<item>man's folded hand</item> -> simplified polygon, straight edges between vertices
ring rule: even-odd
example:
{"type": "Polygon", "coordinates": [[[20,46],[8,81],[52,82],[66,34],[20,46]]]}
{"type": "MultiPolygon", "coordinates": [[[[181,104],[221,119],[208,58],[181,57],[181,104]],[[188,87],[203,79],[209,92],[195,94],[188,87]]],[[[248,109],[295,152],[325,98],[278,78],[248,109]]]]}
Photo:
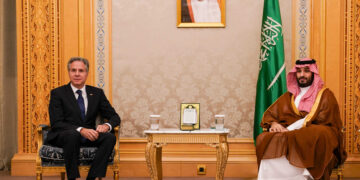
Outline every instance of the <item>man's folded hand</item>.
{"type": "Polygon", "coordinates": [[[270,129],[270,132],[285,132],[289,130],[287,129],[280,124],[276,122],[272,122],[270,129]]]}
{"type": "Polygon", "coordinates": [[[80,134],[87,139],[89,139],[91,141],[96,141],[94,140],[98,139],[99,133],[96,131],[92,129],[83,128],[80,130],[80,134]]]}
{"type": "Polygon", "coordinates": [[[100,125],[98,125],[96,129],[97,132],[102,133],[108,132],[110,129],[110,127],[108,125],[104,124],[100,125]]]}

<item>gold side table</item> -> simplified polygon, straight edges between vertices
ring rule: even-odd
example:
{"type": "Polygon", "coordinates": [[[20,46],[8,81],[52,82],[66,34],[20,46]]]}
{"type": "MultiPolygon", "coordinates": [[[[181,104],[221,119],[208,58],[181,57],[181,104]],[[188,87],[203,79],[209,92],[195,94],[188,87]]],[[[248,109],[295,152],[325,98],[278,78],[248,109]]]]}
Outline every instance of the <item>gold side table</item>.
{"type": "Polygon", "coordinates": [[[187,131],[183,131],[176,129],[161,129],[159,130],[145,130],[144,132],[147,136],[148,143],[147,144],[145,153],[147,164],[152,180],[162,180],[162,146],[169,144],[183,143],[198,144],[206,144],[212,147],[216,147],[216,154],[217,158],[216,167],[216,180],[222,180],[224,176],[224,173],[228,157],[228,148],[227,136],[229,132],[229,129],[217,130],[207,129],[201,130],[187,131]]]}

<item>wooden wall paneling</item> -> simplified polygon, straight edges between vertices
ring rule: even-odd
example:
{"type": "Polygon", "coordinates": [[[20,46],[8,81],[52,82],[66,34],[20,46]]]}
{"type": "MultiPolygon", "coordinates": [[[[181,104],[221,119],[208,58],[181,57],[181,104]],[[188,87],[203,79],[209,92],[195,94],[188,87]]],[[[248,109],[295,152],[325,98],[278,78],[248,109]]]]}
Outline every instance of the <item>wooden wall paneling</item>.
{"type": "MultiPolygon", "coordinates": [[[[91,85],[95,85],[95,79],[96,63],[94,57],[94,29],[95,31],[94,24],[94,0],[80,0],[78,1],[83,3],[83,16],[82,14],[83,22],[79,23],[79,27],[82,27],[83,31],[79,31],[79,35],[83,33],[83,39],[80,38],[79,41],[81,46],[79,48],[81,53],[82,52],[84,53],[79,55],[85,57],[89,60],[90,66],[89,76],[88,77],[87,84],[91,85]]],[[[80,15],[79,13],[79,17],[81,17],[80,15]]]]}
{"type": "Polygon", "coordinates": [[[339,97],[338,101],[340,109],[341,117],[344,127],[345,127],[345,102],[346,104],[345,97],[346,93],[345,88],[345,82],[346,76],[345,72],[346,66],[345,67],[346,55],[345,57],[346,51],[346,4],[347,6],[346,0],[345,1],[341,1],[340,6],[340,26],[341,27],[339,32],[341,40],[340,41],[340,55],[339,59],[340,59],[339,65],[340,69],[339,74],[339,97]]]}
{"type": "Polygon", "coordinates": [[[318,61],[320,61],[320,23],[315,23],[320,21],[320,15],[321,14],[317,13],[320,6],[320,1],[318,0],[311,0],[311,5],[310,16],[311,22],[310,20],[311,31],[310,52],[310,56],[318,61]]]}
{"type": "Polygon", "coordinates": [[[312,0],[311,19],[311,51],[310,56],[317,60],[317,62],[321,78],[325,81],[325,86],[331,89],[334,93],[339,103],[341,110],[342,110],[344,102],[343,98],[344,90],[343,86],[344,74],[342,73],[344,68],[344,50],[343,46],[344,36],[344,1],[338,1],[332,0],[328,1],[322,0],[320,1],[312,0]]]}
{"type": "Polygon", "coordinates": [[[341,96],[343,87],[341,83],[344,78],[344,74],[340,73],[344,70],[344,48],[343,44],[344,38],[344,13],[345,15],[344,6],[344,1],[334,1],[336,0],[327,1],[323,0],[319,1],[312,0],[312,20],[311,27],[312,25],[311,37],[311,56],[317,60],[320,71],[321,76],[325,82],[326,86],[330,88],[334,93],[340,104],[343,104],[341,96]]]}
{"type": "Polygon", "coordinates": [[[356,0],[355,8],[354,13],[357,13],[352,17],[356,19],[354,19],[354,24],[355,32],[354,30],[355,36],[354,34],[355,41],[354,46],[355,50],[353,67],[352,67],[354,71],[353,72],[354,97],[354,128],[354,140],[353,153],[356,153],[357,156],[360,157],[360,52],[359,48],[360,42],[359,37],[360,39],[360,20],[359,15],[360,17],[360,1],[356,0]]]}
{"type": "Polygon", "coordinates": [[[317,60],[317,64],[322,78],[325,82],[326,85],[325,67],[326,57],[325,52],[326,54],[326,0],[311,0],[311,39],[310,56],[313,58],[317,60]]]}
{"type": "Polygon", "coordinates": [[[35,137],[35,133],[36,129],[39,124],[49,124],[49,119],[47,109],[50,96],[49,93],[51,89],[58,86],[60,81],[59,70],[59,5],[57,0],[46,0],[42,1],[30,0],[16,0],[17,14],[17,47],[18,91],[18,153],[13,156],[12,163],[12,171],[16,167],[16,163],[28,163],[30,159],[37,150],[37,145],[35,137]]]}
{"type": "Polygon", "coordinates": [[[61,84],[64,84],[69,82],[68,74],[66,64],[69,58],[74,56],[78,56],[80,55],[79,48],[79,35],[78,31],[79,27],[79,22],[78,24],[79,18],[78,19],[79,10],[78,1],[70,0],[60,0],[61,4],[60,18],[61,24],[60,31],[61,29],[61,40],[60,38],[62,58],[61,65],[59,70],[61,73],[61,84]]]}
{"type": "Polygon", "coordinates": [[[346,0],[344,7],[345,11],[344,18],[345,19],[344,23],[344,30],[345,34],[344,39],[344,67],[345,65],[344,72],[345,77],[344,80],[344,108],[345,130],[346,137],[345,140],[346,151],[348,152],[348,158],[345,164],[345,169],[344,173],[345,177],[359,177],[360,173],[358,170],[360,166],[360,130],[360,103],[359,99],[360,95],[360,80],[359,76],[360,60],[359,61],[360,52],[359,48],[360,43],[359,39],[360,35],[360,21],[359,17],[360,13],[360,0],[346,0]]]}
{"type": "Polygon", "coordinates": [[[353,142],[352,138],[347,138],[349,137],[353,137],[353,98],[353,70],[353,59],[355,58],[353,54],[355,53],[354,48],[354,30],[355,30],[353,22],[354,17],[353,16],[354,12],[354,8],[352,0],[347,0],[346,13],[347,11],[346,22],[346,46],[345,51],[346,49],[345,58],[345,67],[346,65],[345,72],[345,80],[346,84],[345,85],[346,94],[345,101],[346,99],[345,107],[344,112],[345,110],[345,117],[346,139],[345,143],[347,152],[350,154],[353,152],[352,147],[352,142],[353,142]]]}
{"type": "Polygon", "coordinates": [[[58,22],[58,5],[57,1],[51,0],[46,1],[18,0],[17,5],[19,11],[17,14],[17,25],[20,27],[17,35],[18,41],[18,87],[18,101],[19,109],[18,113],[19,141],[19,153],[34,153],[36,150],[36,143],[34,139],[36,126],[41,123],[48,123],[48,114],[47,109],[50,89],[58,86],[59,82],[58,65],[59,65],[58,22]]]}
{"type": "Polygon", "coordinates": [[[95,85],[95,75],[96,65],[94,57],[94,35],[95,37],[94,32],[95,31],[94,24],[94,0],[88,1],[90,0],[84,0],[84,21],[83,25],[84,29],[84,38],[83,42],[84,46],[84,54],[83,56],[87,58],[90,62],[91,67],[90,68],[89,76],[87,81],[89,81],[87,83],[91,85],[95,85]]]}
{"type": "Polygon", "coordinates": [[[326,1],[326,31],[325,36],[326,40],[325,51],[325,62],[323,65],[325,69],[325,80],[327,81],[326,86],[330,88],[334,93],[340,105],[343,104],[342,93],[343,86],[341,84],[341,79],[344,79],[344,74],[341,73],[343,68],[344,56],[343,57],[344,51],[343,44],[344,38],[344,34],[342,34],[344,27],[342,22],[344,21],[344,11],[343,7],[344,1],[332,0],[330,1],[326,1]]]}
{"type": "Polygon", "coordinates": [[[94,1],[80,0],[75,1],[73,0],[61,0],[61,27],[62,38],[60,39],[62,46],[62,59],[60,71],[61,71],[61,84],[65,84],[69,82],[68,74],[67,69],[67,61],[72,57],[76,56],[80,56],[84,57],[88,59],[90,64],[90,69],[87,81],[87,84],[94,85],[95,78],[95,74],[94,47],[94,25],[93,20],[94,15],[93,8],[94,1]]]}
{"type": "Polygon", "coordinates": [[[345,83],[345,111],[346,139],[346,144],[347,150],[350,156],[349,161],[360,161],[360,106],[360,82],[359,74],[360,62],[359,58],[360,52],[359,48],[360,43],[359,39],[360,35],[360,21],[359,17],[360,13],[360,0],[347,0],[346,9],[346,27],[345,33],[346,37],[345,56],[345,76],[346,74],[345,83]]]}

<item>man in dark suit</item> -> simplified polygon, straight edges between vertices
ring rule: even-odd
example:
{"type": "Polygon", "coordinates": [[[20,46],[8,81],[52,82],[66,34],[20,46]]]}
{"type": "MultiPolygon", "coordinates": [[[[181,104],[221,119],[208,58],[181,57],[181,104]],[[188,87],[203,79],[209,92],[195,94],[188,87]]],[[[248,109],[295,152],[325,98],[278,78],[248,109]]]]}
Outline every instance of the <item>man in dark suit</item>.
{"type": "Polygon", "coordinates": [[[79,177],[78,162],[79,152],[80,146],[93,146],[98,147],[95,157],[88,174],[87,179],[91,180],[97,177],[105,177],[107,167],[108,159],[112,152],[116,141],[115,135],[111,133],[112,129],[120,124],[120,118],[111,105],[105,95],[102,89],[91,86],[85,85],[89,69],[89,63],[85,58],[75,57],[70,59],[67,65],[70,83],[54,89],[51,92],[49,110],[51,129],[45,142],[63,148],[67,175],[68,179],[75,179],[79,177]],[[101,124],[96,127],[95,122],[98,114],[109,121],[107,123],[101,124]]]}

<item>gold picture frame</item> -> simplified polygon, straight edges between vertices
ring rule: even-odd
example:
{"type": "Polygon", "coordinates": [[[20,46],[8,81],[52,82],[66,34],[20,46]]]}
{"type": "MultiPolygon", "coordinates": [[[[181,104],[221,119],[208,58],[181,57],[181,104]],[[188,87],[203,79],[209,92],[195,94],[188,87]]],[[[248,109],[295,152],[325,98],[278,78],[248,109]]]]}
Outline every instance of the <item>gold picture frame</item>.
{"type": "Polygon", "coordinates": [[[187,131],[195,130],[199,130],[200,128],[200,103],[181,103],[180,110],[181,115],[180,116],[180,130],[189,130],[187,131]]]}
{"type": "MultiPolygon", "coordinates": [[[[226,0],[177,0],[177,27],[210,27],[225,27],[225,2],[226,0]],[[200,3],[195,4],[194,1],[198,1],[203,3],[205,2],[212,1],[213,4],[215,3],[213,1],[217,1],[218,7],[219,5],[219,10],[215,9],[211,12],[211,17],[209,14],[208,18],[205,14],[198,13],[200,8],[193,8],[194,5],[199,6],[200,3]],[[196,22],[196,19],[200,19],[198,20],[202,22],[196,22]],[[195,15],[197,14],[202,14],[200,15],[195,15]],[[210,21],[214,20],[214,22],[210,21]],[[218,12],[220,13],[215,13],[218,12]]],[[[212,7],[216,8],[216,6],[209,6],[212,7]]]]}

